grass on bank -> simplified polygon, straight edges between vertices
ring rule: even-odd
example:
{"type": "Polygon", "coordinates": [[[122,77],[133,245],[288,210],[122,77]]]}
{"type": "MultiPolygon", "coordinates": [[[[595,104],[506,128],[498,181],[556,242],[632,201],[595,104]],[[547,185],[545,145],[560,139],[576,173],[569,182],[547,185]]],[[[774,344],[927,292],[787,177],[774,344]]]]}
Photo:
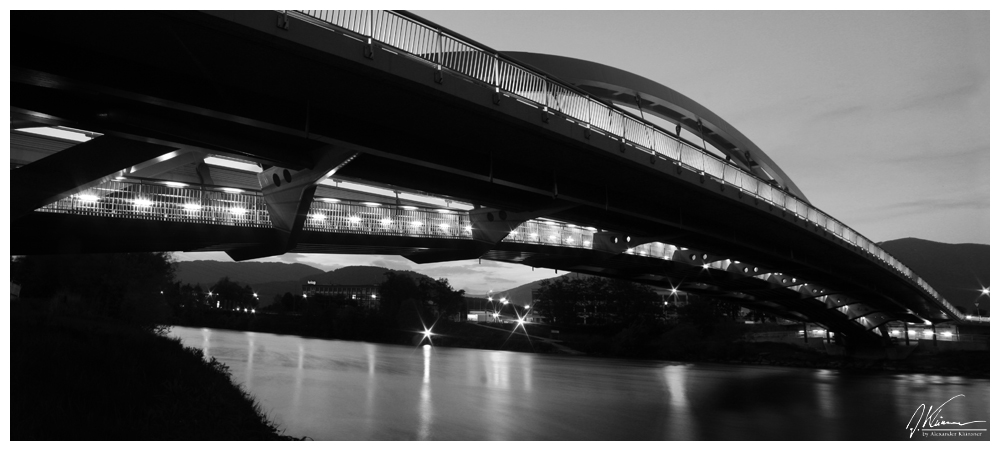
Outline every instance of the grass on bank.
{"type": "Polygon", "coordinates": [[[11,440],[267,440],[282,439],[277,426],[269,420],[249,394],[232,383],[226,366],[216,361],[206,362],[198,350],[183,347],[178,340],[98,319],[59,317],[21,310],[14,305],[11,321],[11,440]]]}

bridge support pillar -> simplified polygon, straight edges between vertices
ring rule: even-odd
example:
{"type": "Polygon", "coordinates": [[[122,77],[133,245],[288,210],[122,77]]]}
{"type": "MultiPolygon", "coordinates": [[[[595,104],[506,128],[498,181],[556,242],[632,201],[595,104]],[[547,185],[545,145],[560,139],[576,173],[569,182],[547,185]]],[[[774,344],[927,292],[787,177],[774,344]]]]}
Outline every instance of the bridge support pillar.
{"type": "Polygon", "coordinates": [[[313,168],[299,171],[280,167],[272,167],[257,175],[272,225],[276,233],[274,239],[267,243],[262,243],[258,246],[227,251],[228,255],[237,261],[282,254],[295,247],[303,226],[317,186],[321,181],[332,175],[347,164],[357,156],[358,151],[330,146],[322,152],[319,160],[313,168]]]}
{"type": "Polygon", "coordinates": [[[932,322],[931,326],[932,330],[932,342],[934,347],[937,347],[937,339],[936,328],[934,324],[932,322]]]}
{"type": "Polygon", "coordinates": [[[555,207],[531,211],[520,211],[516,212],[493,208],[478,208],[471,210],[469,214],[473,229],[472,230],[473,239],[478,242],[488,244],[491,248],[501,241],[520,225],[526,221],[571,208],[569,205],[560,205],[555,207]]]}
{"type": "Polygon", "coordinates": [[[904,329],[905,345],[909,347],[910,342],[909,338],[908,323],[904,321],[903,320],[904,329]]]}
{"type": "Polygon", "coordinates": [[[597,232],[593,234],[593,249],[603,253],[616,255],[626,251],[630,248],[658,240],[658,238],[652,237],[638,237],[629,234],[618,232],[597,232]]]}

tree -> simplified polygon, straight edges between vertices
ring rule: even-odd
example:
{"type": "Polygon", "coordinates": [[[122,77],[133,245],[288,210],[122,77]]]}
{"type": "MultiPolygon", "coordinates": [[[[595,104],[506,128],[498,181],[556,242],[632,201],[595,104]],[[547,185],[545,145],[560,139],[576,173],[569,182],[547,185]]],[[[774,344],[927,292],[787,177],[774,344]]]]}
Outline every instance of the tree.
{"type": "Polygon", "coordinates": [[[253,289],[248,285],[241,286],[237,283],[230,280],[228,276],[220,278],[210,289],[215,299],[220,302],[223,308],[231,309],[236,308],[243,309],[255,308],[257,304],[253,289]]]}
{"type": "Polygon", "coordinates": [[[400,326],[412,324],[414,318],[418,319],[422,318],[421,312],[414,310],[421,295],[420,289],[410,276],[390,271],[385,273],[386,280],[379,286],[379,315],[383,321],[391,325],[400,326]]]}
{"type": "Polygon", "coordinates": [[[588,325],[613,323],[622,324],[630,324],[639,320],[655,318],[661,314],[660,300],[654,291],[648,286],[627,281],[600,277],[577,277],[543,281],[537,293],[539,301],[535,308],[541,314],[549,317],[558,324],[567,325],[576,324],[582,320],[588,325]]]}
{"type": "Polygon", "coordinates": [[[173,284],[175,265],[168,253],[120,253],[114,254],[33,255],[17,259],[17,265],[13,267],[12,279],[22,284],[21,297],[27,299],[50,300],[50,309],[103,316],[115,320],[153,330],[166,321],[167,311],[164,292],[173,284]]]}
{"type": "Polygon", "coordinates": [[[704,335],[711,335],[715,330],[717,325],[724,323],[732,323],[737,317],[736,313],[740,309],[736,305],[712,299],[698,299],[683,306],[678,309],[679,318],[683,322],[689,323],[699,328],[704,335]]]}
{"type": "Polygon", "coordinates": [[[535,306],[539,313],[550,318],[554,323],[562,325],[571,325],[580,322],[576,311],[577,307],[577,302],[583,299],[582,286],[579,280],[568,280],[560,278],[553,281],[549,280],[543,281],[537,293],[539,301],[535,306]]]}
{"type": "Polygon", "coordinates": [[[450,285],[447,279],[443,278],[437,280],[421,279],[418,287],[420,299],[424,302],[425,307],[433,307],[441,317],[451,317],[457,314],[462,314],[467,312],[467,308],[464,300],[464,290],[455,291],[450,285]]]}
{"type": "Polygon", "coordinates": [[[613,303],[614,313],[618,322],[625,324],[630,324],[641,320],[652,319],[660,315],[662,311],[660,298],[651,287],[644,285],[621,280],[610,280],[607,285],[608,297],[613,303]]]}

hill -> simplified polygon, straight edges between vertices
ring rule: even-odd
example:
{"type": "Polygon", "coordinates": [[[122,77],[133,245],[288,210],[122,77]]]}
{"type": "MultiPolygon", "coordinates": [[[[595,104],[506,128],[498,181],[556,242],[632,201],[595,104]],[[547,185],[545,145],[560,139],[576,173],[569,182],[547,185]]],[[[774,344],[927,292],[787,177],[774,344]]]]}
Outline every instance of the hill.
{"type": "Polygon", "coordinates": [[[525,305],[532,300],[531,291],[539,288],[544,281],[554,281],[558,279],[563,279],[573,277],[591,277],[587,275],[575,273],[569,273],[563,275],[551,278],[539,280],[510,289],[501,291],[494,292],[494,297],[502,296],[514,303],[520,305],[525,305]]]}
{"type": "MultiPolygon", "coordinates": [[[[975,244],[948,244],[913,238],[906,238],[879,243],[880,246],[907,266],[926,281],[953,305],[962,307],[969,313],[975,313],[974,301],[981,296],[980,288],[990,287],[989,266],[989,245],[975,244]]],[[[980,308],[988,308],[988,302],[980,304],[980,308]]]]}
{"type": "Polygon", "coordinates": [[[176,280],[183,284],[200,285],[204,288],[208,288],[224,276],[228,276],[231,280],[244,284],[249,284],[253,285],[279,281],[298,280],[309,276],[324,273],[319,269],[308,265],[297,263],[292,264],[276,262],[228,262],[200,260],[196,261],[182,262],[177,263],[176,280]]]}

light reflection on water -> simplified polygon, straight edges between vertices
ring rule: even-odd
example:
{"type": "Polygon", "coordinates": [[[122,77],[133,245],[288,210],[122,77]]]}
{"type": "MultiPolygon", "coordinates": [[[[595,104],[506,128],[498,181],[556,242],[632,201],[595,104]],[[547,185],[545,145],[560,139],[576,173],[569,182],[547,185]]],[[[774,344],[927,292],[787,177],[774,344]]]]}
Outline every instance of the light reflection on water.
{"type": "Polygon", "coordinates": [[[939,404],[958,394],[966,395],[948,404],[948,420],[989,420],[989,380],[937,375],[851,375],[832,370],[717,365],[585,358],[434,347],[412,347],[314,339],[258,333],[175,327],[170,334],[230,366],[235,381],[245,386],[288,435],[328,440],[575,440],[820,439],[908,439],[907,423],[919,404],[939,404]]]}

